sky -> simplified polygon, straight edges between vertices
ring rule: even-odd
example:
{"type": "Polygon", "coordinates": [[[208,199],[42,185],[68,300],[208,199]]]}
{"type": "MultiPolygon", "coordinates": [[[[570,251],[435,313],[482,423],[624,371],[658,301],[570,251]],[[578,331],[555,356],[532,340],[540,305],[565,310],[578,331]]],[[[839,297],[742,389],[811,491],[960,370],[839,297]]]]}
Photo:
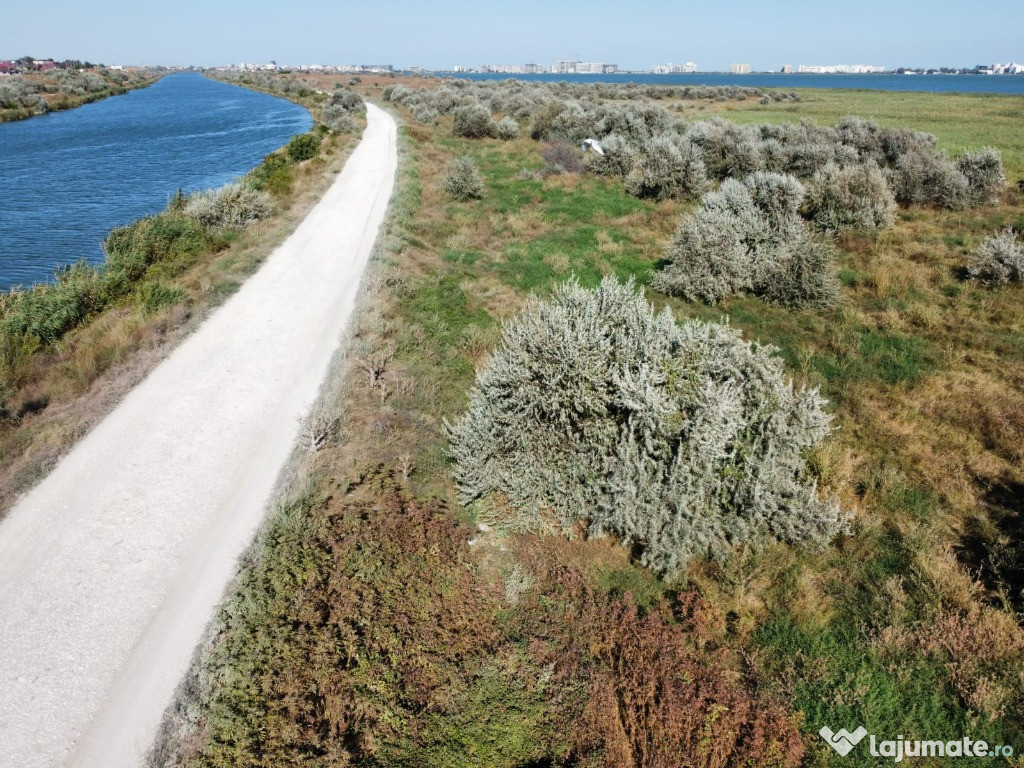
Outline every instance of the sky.
{"type": "Polygon", "coordinates": [[[422,66],[435,69],[486,64],[550,63],[563,57],[617,64],[622,68],[647,69],[658,63],[694,61],[705,71],[726,70],[731,63],[748,63],[756,70],[776,70],[784,64],[867,64],[894,67],[966,66],[1024,60],[1024,1],[992,0],[981,4],[964,0],[881,0],[769,2],[765,0],[646,0],[590,1],[521,0],[491,4],[436,0],[432,2],[310,2],[306,0],[180,0],[171,3],[112,0],[50,0],[8,4],[0,28],[0,59],[24,56],[74,58],[110,64],[213,65],[274,60],[283,65],[389,63],[397,67],[422,66]]]}

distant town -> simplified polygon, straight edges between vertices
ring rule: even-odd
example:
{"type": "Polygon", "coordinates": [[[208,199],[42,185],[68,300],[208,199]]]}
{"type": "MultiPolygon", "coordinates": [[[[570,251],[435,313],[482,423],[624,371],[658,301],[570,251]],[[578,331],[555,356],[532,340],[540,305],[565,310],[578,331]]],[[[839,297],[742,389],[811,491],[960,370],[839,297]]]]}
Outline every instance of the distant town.
{"type": "MultiPolygon", "coordinates": [[[[657,75],[686,74],[701,72],[714,72],[714,70],[701,70],[696,62],[658,64],[646,69],[623,69],[614,63],[586,61],[575,59],[558,59],[552,64],[531,63],[521,64],[484,64],[477,66],[455,65],[446,69],[434,69],[416,66],[398,68],[388,64],[358,65],[280,65],[273,61],[266,63],[242,63],[220,68],[238,70],[279,70],[318,71],[351,74],[377,74],[397,72],[426,75],[471,74],[495,74],[518,75],[544,74],[567,75],[648,74],[657,75]]],[[[809,74],[920,74],[939,75],[962,74],[1024,74],[1024,64],[1013,63],[1001,64],[981,64],[967,68],[943,67],[939,68],[889,67],[863,64],[809,65],[803,64],[796,66],[785,64],[774,70],[755,70],[747,63],[733,63],[727,70],[729,74],[739,75],[756,73],[809,74]]]]}
{"type": "MultiPolygon", "coordinates": [[[[388,64],[337,65],[333,64],[279,64],[275,61],[259,63],[240,63],[214,68],[221,70],[250,71],[295,71],[349,74],[382,74],[401,73],[425,75],[482,74],[528,75],[535,74],[580,75],[637,74],[667,75],[705,72],[714,74],[717,70],[701,70],[696,62],[655,64],[648,69],[621,69],[617,64],[564,58],[556,60],[553,64],[484,64],[475,67],[456,65],[448,69],[434,69],[416,66],[401,68],[388,64]]],[[[899,67],[895,68],[865,64],[799,65],[784,64],[773,70],[754,70],[749,63],[732,63],[726,72],[734,75],[778,73],[787,74],[892,74],[919,75],[1024,75],[1024,64],[1012,63],[982,64],[967,68],[946,67],[932,68],[899,67]]],[[[52,71],[56,69],[87,69],[99,67],[116,70],[124,69],[119,65],[106,65],[77,60],[38,59],[25,56],[17,59],[0,60],[0,76],[52,71]]],[[[172,69],[189,69],[193,67],[168,67],[172,69]]]]}

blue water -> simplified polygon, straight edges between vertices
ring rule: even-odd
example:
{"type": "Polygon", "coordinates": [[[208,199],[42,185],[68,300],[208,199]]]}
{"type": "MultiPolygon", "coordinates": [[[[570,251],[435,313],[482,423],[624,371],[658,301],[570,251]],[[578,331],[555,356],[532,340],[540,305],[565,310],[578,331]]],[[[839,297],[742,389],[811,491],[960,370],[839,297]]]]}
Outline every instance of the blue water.
{"type": "Polygon", "coordinates": [[[565,75],[549,74],[527,75],[483,74],[460,74],[455,77],[484,80],[513,78],[543,82],[557,82],[561,81],[589,83],[601,82],[620,83],[631,82],[660,85],[738,85],[769,89],[788,90],[794,88],[831,88],[894,91],[990,93],[1024,95],[1024,75],[900,75],[878,74],[865,75],[817,74],[765,74],[733,75],[721,73],[703,73],[662,75],[621,73],[613,75],[565,75]]]}
{"type": "Polygon", "coordinates": [[[101,243],[109,229],[163,209],[179,186],[187,192],[221,185],[245,173],[294,134],[308,131],[313,121],[307,110],[288,101],[212,80],[191,72],[167,76],[149,87],[73,109],[13,123],[0,124],[0,290],[52,279],[54,267],[83,258],[95,264],[102,260],[101,243]]]}

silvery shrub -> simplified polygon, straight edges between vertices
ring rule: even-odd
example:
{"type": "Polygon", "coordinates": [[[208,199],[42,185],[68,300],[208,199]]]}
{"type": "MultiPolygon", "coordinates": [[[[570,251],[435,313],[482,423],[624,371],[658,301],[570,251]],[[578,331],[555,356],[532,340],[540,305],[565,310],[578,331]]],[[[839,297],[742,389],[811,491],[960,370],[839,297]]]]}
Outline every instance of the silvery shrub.
{"type": "Polygon", "coordinates": [[[613,534],[646,565],[667,576],[678,574],[693,557],[723,558],[738,547],[759,547],[773,541],[821,546],[846,529],[846,518],[834,500],[820,498],[807,456],[829,435],[831,418],[817,390],[793,386],[773,348],[749,342],[727,325],[690,320],[678,324],[669,309],[658,313],[633,286],[607,277],[596,290],[586,290],[573,280],[560,286],[549,300],[531,299],[520,315],[506,324],[500,342],[478,373],[465,414],[446,426],[461,500],[489,522],[515,530],[571,533],[584,525],[590,535],[613,534]]]}

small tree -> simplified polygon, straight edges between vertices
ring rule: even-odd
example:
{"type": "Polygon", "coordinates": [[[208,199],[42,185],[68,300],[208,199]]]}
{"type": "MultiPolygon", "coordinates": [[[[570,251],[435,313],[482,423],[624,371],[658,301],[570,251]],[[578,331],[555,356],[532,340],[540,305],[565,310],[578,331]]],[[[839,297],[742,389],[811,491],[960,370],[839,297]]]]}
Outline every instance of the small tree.
{"type": "Polygon", "coordinates": [[[486,190],[483,178],[473,160],[467,156],[462,156],[446,164],[442,187],[454,200],[463,201],[482,198],[486,190]]]}

